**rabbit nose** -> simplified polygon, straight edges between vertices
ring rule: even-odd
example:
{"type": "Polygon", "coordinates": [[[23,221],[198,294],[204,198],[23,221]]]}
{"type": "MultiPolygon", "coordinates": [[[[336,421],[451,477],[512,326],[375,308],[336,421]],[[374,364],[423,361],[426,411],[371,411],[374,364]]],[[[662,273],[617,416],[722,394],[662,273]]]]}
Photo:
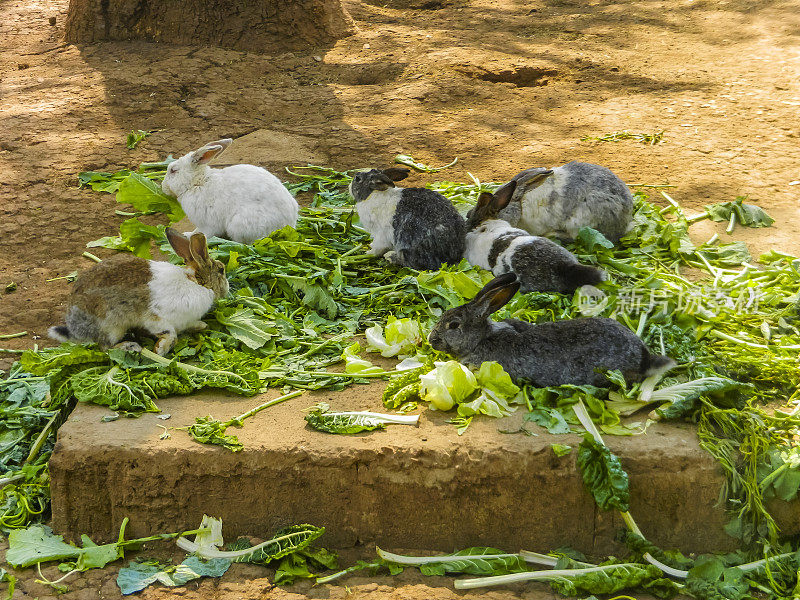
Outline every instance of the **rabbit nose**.
{"type": "Polygon", "coordinates": [[[429,344],[433,344],[434,342],[438,341],[439,338],[437,333],[435,329],[429,333],[427,340],[429,344]]]}

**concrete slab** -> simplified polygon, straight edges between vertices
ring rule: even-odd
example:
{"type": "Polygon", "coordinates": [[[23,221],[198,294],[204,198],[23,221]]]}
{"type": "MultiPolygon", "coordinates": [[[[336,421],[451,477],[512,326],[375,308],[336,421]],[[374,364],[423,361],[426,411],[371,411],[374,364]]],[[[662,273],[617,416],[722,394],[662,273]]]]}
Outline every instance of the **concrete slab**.
{"type": "MultiPolygon", "coordinates": [[[[476,545],[543,551],[566,545],[591,554],[605,555],[619,550],[612,538],[622,524],[615,514],[599,512],[576,471],[575,453],[557,458],[549,445],[554,442],[577,446],[579,436],[502,434],[497,430],[518,430],[523,412],[507,419],[478,418],[461,438],[443,414],[425,409],[418,427],[392,426],[386,431],[349,436],[328,435],[307,428],[301,410],[323,399],[339,410],[379,409],[380,384],[354,387],[342,393],[308,393],[258,414],[235,432],[246,447],[240,454],[193,442],[184,431],[173,431],[170,439],[161,440],[162,426],[183,426],[206,414],[227,420],[266,399],[205,394],[164,400],[158,404],[173,417],[164,422],[152,414],[106,423],[99,421],[109,411],[99,406],[79,405],[60,430],[50,465],[54,529],[75,539],[83,532],[98,540],[113,538],[123,517],[130,517],[130,536],[141,536],[196,527],[204,513],[223,518],[227,540],[241,534],[264,537],[280,526],[305,522],[326,526],[325,546],[343,548],[368,542],[390,548],[424,548],[445,551],[476,545]]],[[[646,536],[661,546],[691,552],[727,550],[735,545],[722,529],[727,518],[716,504],[724,477],[714,460],[699,447],[693,426],[655,424],[643,437],[606,437],[631,477],[631,510],[646,536]]],[[[787,506],[782,517],[786,534],[798,531],[797,505],[787,506]]]]}

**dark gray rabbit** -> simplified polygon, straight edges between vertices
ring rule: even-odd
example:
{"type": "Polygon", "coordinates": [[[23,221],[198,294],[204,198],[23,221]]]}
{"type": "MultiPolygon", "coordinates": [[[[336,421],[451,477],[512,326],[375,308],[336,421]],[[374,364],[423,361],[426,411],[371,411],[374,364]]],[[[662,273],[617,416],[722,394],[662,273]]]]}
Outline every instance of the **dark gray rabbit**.
{"type": "Polygon", "coordinates": [[[401,188],[395,186],[395,182],[405,179],[409,173],[409,169],[391,168],[382,170],[375,169],[355,174],[348,190],[356,202],[356,208],[363,227],[371,234],[373,239],[368,253],[377,256],[382,256],[392,263],[422,270],[438,270],[442,264],[457,264],[463,257],[465,245],[465,225],[463,219],[449,200],[437,192],[424,188],[401,188]]]}
{"type": "Polygon", "coordinates": [[[565,321],[531,324],[513,318],[498,322],[490,320],[490,315],[506,304],[518,290],[519,283],[513,274],[504,274],[489,282],[470,302],[445,312],[430,334],[429,341],[433,348],[449,353],[463,363],[478,365],[486,361],[498,361],[514,379],[527,379],[539,388],[565,384],[607,386],[608,381],[601,371],[619,369],[629,382],[639,381],[648,376],[660,374],[675,366],[675,361],[665,356],[653,355],[644,344],[633,332],[616,321],[608,318],[584,318],[565,321]]]}
{"type": "MultiPolygon", "coordinates": [[[[499,217],[509,222],[512,226],[519,227],[534,235],[552,236],[564,241],[573,241],[581,228],[589,226],[599,231],[609,240],[616,243],[629,229],[632,216],[633,204],[632,194],[623,181],[607,168],[593,164],[573,161],[554,169],[539,168],[526,169],[512,179],[516,187],[509,206],[499,213],[499,217]]],[[[495,193],[503,193],[501,188],[495,193]]]]}
{"type": "Polygon", "coordinates": [[[512,180],[495,194],[484,192],[479,196],[476,206],[467,215],[467,229],[465,258],[472,264],[491,271],[495,276],[510,272],[516,274],[522,293],[534,291],[552,291],[568,294],[585,285],[594,285],[605,280],[605,274],[597,268],[580,264],[573,254],[558,244],[546,238],[532,235],[521,229],[512,227],[509,223],[497,217],[499,211],[507,206],[516,188],[516,182],[512,180]]]}

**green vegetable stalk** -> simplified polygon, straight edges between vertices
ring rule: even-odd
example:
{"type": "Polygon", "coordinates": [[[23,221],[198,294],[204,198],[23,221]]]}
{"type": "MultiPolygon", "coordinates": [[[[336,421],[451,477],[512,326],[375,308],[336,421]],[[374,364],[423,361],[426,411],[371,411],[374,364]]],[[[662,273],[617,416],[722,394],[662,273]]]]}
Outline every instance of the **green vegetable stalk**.
{"type": "Polygon", "coordinates": [[[326,403],[319,403],[309,411],[305,418],[310,427],[319,431],[336,434],[352,434],[379,429],[385,429],[387,424],[399,424],[418,425],[419,415],[410,416],[394,415],[364,411],[332,412],[326,403]]]}
{"type": "Polygon", "coordinates": [[[210,416],[196,418],[195,424],[184,427],[175,428],[181,430],[186,430],[195,441],[205,444],[220,445],[234,452],[242,451],[243,447],[236,436],[225,434],[227,428],[233,426],[242,428],[244,420],[269,407],[303,394],[300,389],[263,403],[244,413],[225,422],[221,422],[210,416]]]}

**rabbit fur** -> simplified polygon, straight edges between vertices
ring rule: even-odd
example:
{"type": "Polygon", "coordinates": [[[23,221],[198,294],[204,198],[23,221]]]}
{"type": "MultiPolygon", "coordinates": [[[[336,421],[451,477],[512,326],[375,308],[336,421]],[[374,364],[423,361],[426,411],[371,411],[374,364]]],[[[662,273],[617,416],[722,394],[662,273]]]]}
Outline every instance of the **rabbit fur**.
{"type": "MultiPolygon", "coordinates": [[[[538,168],[526,169],[513,178],[516,188],[508,206],[498,213],[498,217],[534,235],[554,237],[566,242],[574,240],[581,228],[586,227],[594,228],[615,244],[629,230],[633,212],[633,197],[627,186],[610,169],[594,164],[573,161],[552,169],[538,168]]],[[[495,193],[503,193],[501,188],[495,193]]]]}
{"type": "Polygon", "coordinates": [[[463,363],[477,366],[486,361],[498,361],[512,378],[529,380],[537,387],[555,386],[564,384],[606,386],[609,382],[601,371],[619,369],[628,381],[639,381],[646,377],[664,372],[676,365],[671,358],[651,354],[643,342],[630,330],[615,320],[606,318],[583,318],[563,321],[534,324],[512,319],[497,322],[490,319],[490,315],[508,302],[520,287],[514,275],[510,273],[494,278],[469,302],[444,313],[429,335],[429,342],[434,349],[447,352],[463,363]]]}
{"type": "Polygon", "coordinates": [[[295,226],[298,216],[299,206],[294,198],[277,177],[265,169],[254,165],[240,164],[217,169],[207,166],[209,162],[231,144],[232,139],[222,139],[208,144],[170,163],[161,188],[168,195],[176,197],[187,216],[198,229],[208,237],[217,236],[242,243],[249,244],[285,226],[295,226]]]}
{"type": "MultiPolygon", "coordinates": [[[[49,328],[49,336],[59,341],[94,342],[104,349],[117,345],[131,328],[140,328],[157,337],[155,352],[163,356],[172,348],[180,331],[202,331],[207,325],[201,320],[217,299],[227,295],[229,287],[224,264],[209,257],[204,234],[198,232],[187,238],[171,228],[166,228],[167,237],[174,250],[186,263],[185,268],[162,261],[146,260],[130,254],[118,254],[95,265],[77,277],[68,300],[65,324],[49,328]]],[[[124,342],[119,346],[131,350],[141,350],[137,343],[124,342]]]]}
{"type": "Polygon", "coordinates": [[[369,253],[375,256],[382,256],[392,263],[421,270],[437,270],[444,264],[457,264],[463,257],[465,246],[465,230],[464,221],[450,201],[440,194],[425,188],[402,188],[395,186],[395,182],[407,178],[409,169],[390,168],[383,170],[374,169],[355,174],[349,188],[350,193],[356,202],[356,208],[362,225],[373,237],[369,253]]]}
{"type": "Polygon", "coordinates": [[[534,291],[546,292],[550,291],[567,294],[585,285],[594,285],[605,280],[605,274],[597,268],[580,264],[573,254],[558,244],[544,237],[533,236],[496,216],[510,201],[517,183],[513,180],[496,194],[485,192],[480,195],[477,204],[467,215],[467,226],[465,258],[472,264],[491,271],[496,276],[511,272],[517,275],[522,293],[534,291]]]}

